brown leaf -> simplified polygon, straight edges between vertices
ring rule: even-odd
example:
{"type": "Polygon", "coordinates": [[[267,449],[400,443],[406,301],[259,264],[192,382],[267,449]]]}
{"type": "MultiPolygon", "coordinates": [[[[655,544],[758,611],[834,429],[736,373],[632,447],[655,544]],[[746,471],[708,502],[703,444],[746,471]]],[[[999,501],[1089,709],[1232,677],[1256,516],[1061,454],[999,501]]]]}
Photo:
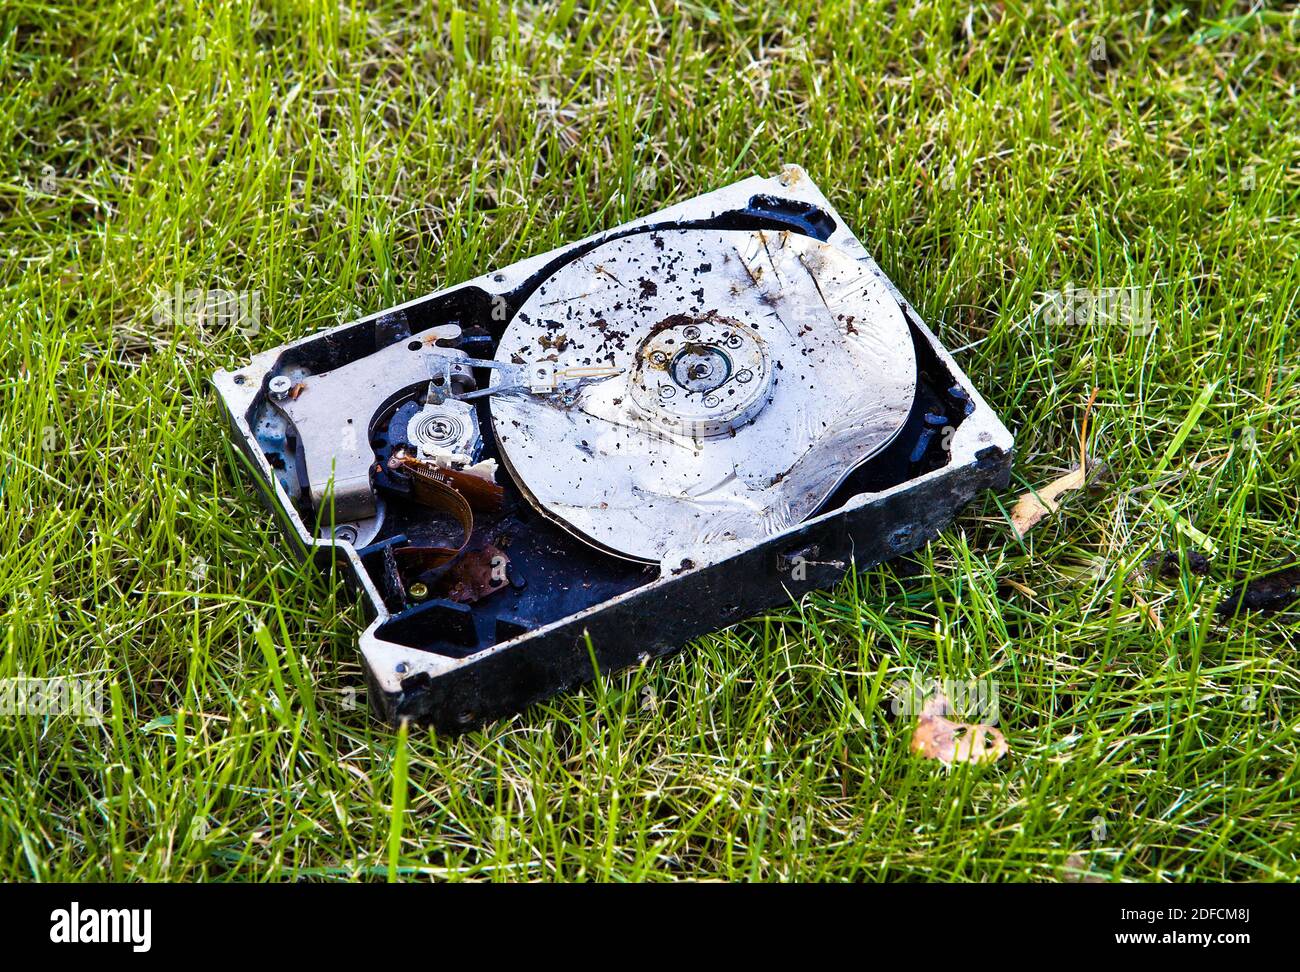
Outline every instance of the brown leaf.
{"type": "Polygon", "coordinates": [[[1011,513],[1012,527],[1018,538],[1022,538],[1042,519],[1059,508],[1059,497],[1063,494],[1092,484],[1100,475],[1110,473],[1104,464],[1092,462],[1089,457],[1088,447],[1088,431],[1090,414],[1098,396],[1098,389],[1094,388],[1085,406],[1081,424],[1079,443],[1079,465],[1077,469],[1060,477],[1041,489],[1024,493],[1018,499],[1011,513]]]}
{"type": "Polygon", "coordinates": [[[948,700],[940,693],[927,700],[918,719],[911,743],[911,752],[930,759],[937,759],[947,765],[957,762],[979,763],[996,761],[1009,750],[1002,732],[988,724],[971,724],[951,721],[945,717],[950,707],[948,700]]]}
{"type": "Polygon", "coordinates": [[[1018,499],[1010,514],[1012,526],[1018,537],[1022,538],[1047,515],[1059,508],[1060,503],[1058,498],[1063,494],[1083,487],[1087,481],[1087,472],[1083,467],[1060,477],[1041,489],[1024,493],[1018,499]]]}
{"type": "Polygon", "coordinates": [[[1105,879],[1097,874],[1092,873],[1086,859],[1083,854],[1076,852],[1069,855],[1062,870],[1062,879],[1067,882],[1092,884],[1099,883],[1105,883],[1105,879]]]}

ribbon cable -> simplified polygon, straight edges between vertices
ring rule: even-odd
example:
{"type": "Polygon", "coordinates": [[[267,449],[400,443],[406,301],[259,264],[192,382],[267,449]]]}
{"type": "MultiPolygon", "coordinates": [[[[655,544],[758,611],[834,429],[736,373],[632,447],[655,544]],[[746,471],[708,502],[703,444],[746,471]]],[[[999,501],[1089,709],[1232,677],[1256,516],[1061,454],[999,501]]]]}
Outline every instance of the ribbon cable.
{"type": "Polygon", "coordinates": [[[394,552],[403,567],[425,570],[446,566],[458,557],[469,544],[474,528],[473,508],[493,511],[501,506],[503,488],[480,477],[432,466],[411,456],[395,456],[389,459],[389,469],[410,476],[413,498],[422,505],[451,514],[460,525],[463,535],[458,547],[426,546],[398,547],[394,552]]]}

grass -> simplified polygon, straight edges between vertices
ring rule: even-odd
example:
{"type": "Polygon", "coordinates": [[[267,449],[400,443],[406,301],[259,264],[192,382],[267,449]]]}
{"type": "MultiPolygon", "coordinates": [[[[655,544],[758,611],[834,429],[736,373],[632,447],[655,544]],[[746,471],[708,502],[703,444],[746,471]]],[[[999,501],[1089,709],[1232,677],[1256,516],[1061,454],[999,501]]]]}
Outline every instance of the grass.
{"type": "Polygon", "coordinates": [[[400,3],[74,4],[11,0],[0,9],[0,362],[0,677],[91,677],[109,686],[103,726],[35,716],[0,718],[0,878],[13,880],[558,879],[866,879],[1171,881],[1300,878],[1296,821],[1299,678],[1296,610],[1217,617],[1212,609],[1233,577],[1300,561],[1300,329],[1300,119],[1298,15],[1244,3],[809,3],[546,5],[514,11],[400,3]],[[1014,488],[976,503],[910,564],[881,567],[696,643],[672,661],[612,677],[461,739],[392,731],[369,718],[354,643],[362,617],[333,584],[292,563],[229,453],[207,376],[253,352],[441,287],[787,161],[804,165],[1018,436],[1014,488]],[[889,685],[908,678],[994,679],[1011,754],[996,765],[947,769],[908,755],[911,721],[891,715],[889,685]],[[1006,522],[1017,491],[1043,486],[1075,465],[1086,403],[1095,388],[1088,447],[1113,473],[1018,542],[1006,522]],[[1149,287],[1154,330],[1044,320],[1042,294],[1066,287],[1149,287]],[[260,292],[259,329],[154,316],[155,293],[178,287],[260,292]],[[1209,575],[1144,576],[1141,561],[1160,550],[1213,553],[1209,575]]]}

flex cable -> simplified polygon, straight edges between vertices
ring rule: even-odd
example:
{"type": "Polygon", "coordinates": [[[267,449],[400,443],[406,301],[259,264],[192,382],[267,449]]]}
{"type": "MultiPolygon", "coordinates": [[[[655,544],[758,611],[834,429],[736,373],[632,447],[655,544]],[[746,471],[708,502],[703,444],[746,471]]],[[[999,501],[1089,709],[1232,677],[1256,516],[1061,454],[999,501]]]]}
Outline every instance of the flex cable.
{"type": "Polygon", "coordinates": [[[412,498],[423,505],[438,509],[447,508],[446,490],[453,492],[457,499],[482,512],[493,512],[500,509],[503,493],[502,487],[478,475],[436,465],[399,451],[388,460],[388,470],[409,476],[412,488],[412,498]]]}
{"type": "Polygon", "coordinates": [[[462,537],[457,547],[432,546],[406,546],[397,548],[394,553],[404,572],[417,572],[444,567],[461,554],[469,543],[474,527],[473,511],[467,498],[440,475],[441,471],[409,456],[397,455],[388,460],[388,469],[409,477],[412,499],[424,506],[449,514],[456,519],[462,530],[462,537]]]}

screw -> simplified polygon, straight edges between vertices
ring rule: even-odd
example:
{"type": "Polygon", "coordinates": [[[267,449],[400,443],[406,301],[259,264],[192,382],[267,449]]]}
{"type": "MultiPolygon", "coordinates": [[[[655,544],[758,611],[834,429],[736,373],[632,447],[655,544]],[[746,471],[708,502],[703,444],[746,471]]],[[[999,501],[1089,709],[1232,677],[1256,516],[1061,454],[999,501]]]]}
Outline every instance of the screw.
{"type": "Polygon", "coordinates": [[[753,376],[749,370],[745,369],[738,372],[736,376],[737,381],[741,383],[747,383],[752,380],[753,376]]]}
{"type": "Polygon", "coordinates": [[[412,600],[424,600],[428,595],[428,588],[424,583],[416,582],[408,587],[408,594],[412,600]]]}
{"type": "Polygon", "coordinates": [[[269,393],[271,398],[277,401],[282,401],[287,398],[293,386],[293,382],[289,377],[282,375],[278,375],[270,379],[268,386],[269,393]]]}
{"type": "Polygon", "coordinates": [[[659,394],[662,399],[672,399],[675,395],[675,388],[671,385],[659,385],[659,394]]]}
{"type": "Polygon", "coordinates": [[[742,345],[743,341],[742,337],[736,333],[727,338],[727,346],[734,349],[738,348],[742,345]]]}
{"type": "Polygon", "coordinates": [[[652,353],[650,357],[653,364],[658,365],[665,365],[667,362],[667,356],[665,352],[661,350],[657,350],[652,353]]]}
{"type": "Polygon", "coordinates": [[[704,398],[704,406],[711,408],[716,407],[720,402],[717,396],[709,395],[704,398]]]}
{"type": "Polygon", "coordinates": [[[683,329],[683,337],[688,340],[694,340],[699,338],[701,332],[699,328],[695,326],[689,326],[683,329]]]}

